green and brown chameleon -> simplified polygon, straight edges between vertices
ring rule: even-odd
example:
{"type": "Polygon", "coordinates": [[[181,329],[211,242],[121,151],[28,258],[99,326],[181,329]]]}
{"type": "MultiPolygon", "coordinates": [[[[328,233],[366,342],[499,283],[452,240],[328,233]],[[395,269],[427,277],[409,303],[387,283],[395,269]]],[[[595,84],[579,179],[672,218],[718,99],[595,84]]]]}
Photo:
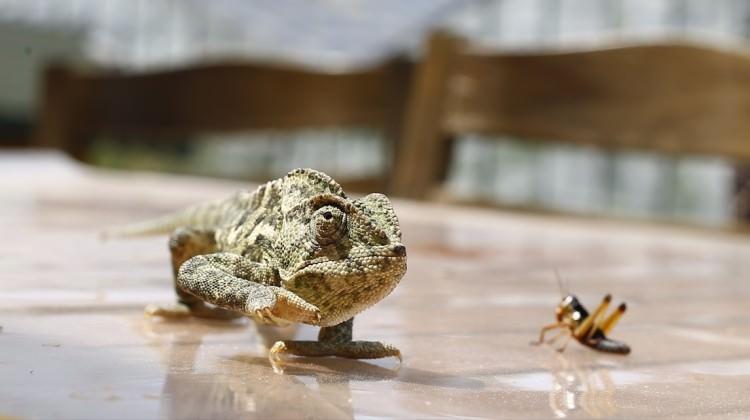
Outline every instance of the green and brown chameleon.
{"type": "Polygon", "coordinates": [[[147,306],[146,313],[154,316],[173,317],[190,316],[226,319],[248,316],[262,323],[281,325],[294,322],[320,326],[318,341],[279,341],[270,349],[270,356],[276,360],[282,354],[305,356],[335,356],[366,359],[393,356],[401,358],[399,350],[390,345],[372,341],[352,341],[353,317],[384,298],[396,287],[406,270],[406,249],[402,243],[398,220],[389,199],[381,194],[371,194],[359,199],[349,199],[340,186],[329,175],[310,169],[297,169],[252,191],[240,192],[225,200],[200,204],[158,219],[111,231],[110,235],[135,235],[173,232],[169,241],[178,304],[169,306],[147,306]]]}

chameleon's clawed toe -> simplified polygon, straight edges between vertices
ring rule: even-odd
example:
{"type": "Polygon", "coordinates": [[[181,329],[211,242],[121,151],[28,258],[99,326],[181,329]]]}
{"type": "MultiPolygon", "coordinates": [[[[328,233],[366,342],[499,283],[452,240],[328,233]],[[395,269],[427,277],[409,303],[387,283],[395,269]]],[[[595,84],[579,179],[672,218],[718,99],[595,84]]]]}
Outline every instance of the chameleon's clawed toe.
{"type": "MultiPolygon", "coordinates": [[[[402,355],[399,349],[393,346],[389,345],[386,344],[384,349],[381,355],[379,356],[380,358],[391,357],[398,359],[400,365],[404,362],[403,361],[402,355]]],[[[373,358],[378,358],[377,356],[373,358]]]]}
{"type": "Polygon", "coordinates": [[[265,323],[266,323],[264,317],[262,310],[259,309],[254,311],[254,319],[255,319],[260,322],[265,323]]]}
{"type": "Polygon", "coordinates": [[[262,308],[264,309],[259,309],[254,311],[254,318],[260,322],[264,324],[271,325],[276,325],[276,323],[270,309],[266,308],[262,308]]]}

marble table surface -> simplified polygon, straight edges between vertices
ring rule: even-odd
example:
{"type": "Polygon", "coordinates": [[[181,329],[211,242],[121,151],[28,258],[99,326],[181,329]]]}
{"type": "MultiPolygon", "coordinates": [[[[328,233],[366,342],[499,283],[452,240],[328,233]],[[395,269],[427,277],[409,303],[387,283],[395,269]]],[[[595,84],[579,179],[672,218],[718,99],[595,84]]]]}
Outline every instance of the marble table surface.
{"type": "Polygon", "coordinates": [[[222,197],[248,185],[236,182],[156,174],[107,171],[78,165],[56,153],[2,152],[0,162],[0,418],[142,419],[153,418],[425,418],[444,417],[517,418],[584,417],[750,417],[750,236],[621,222],[530,215],[395,200],[409,256],[409,271],[392,295],[355,319],[355,338],[387,341],[401,348],[405,360],[292,359],[276,367],[267,358],[267,343],[281,337],[315,338],[318,330],[307,326],[277,330],[243,320],[225,323],[198,320],[168,321],[143,317],[145,304],[173,301],[166,238],[158,237],[102,242],[97,233],[106,226],[144,219],[199,201],[222,197]],[[572,342],[563,354],[548,346],[530,347],[541,326],[552,322],[560,295],[554,273],[557,268],[589,310],[608,292],[629,308],[612,335],[634,349],[629,356],[604,355],[572,342]]]}

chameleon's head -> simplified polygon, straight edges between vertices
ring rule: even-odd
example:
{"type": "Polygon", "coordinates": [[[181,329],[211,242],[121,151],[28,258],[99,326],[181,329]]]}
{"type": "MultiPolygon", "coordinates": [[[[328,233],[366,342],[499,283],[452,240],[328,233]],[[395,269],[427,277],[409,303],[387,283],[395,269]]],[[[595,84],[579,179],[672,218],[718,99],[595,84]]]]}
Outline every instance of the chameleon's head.
{"type": "Polygon", "coordinates": [[[280,254],[280,271],[283,281],[282,286],[315,305],[321,310],[321,326],[335,325],[350,318],[384,298],[396,287],[406,270],[406,249],[402,243],[399,225],[390,201],[383,194],[372,194],[358,200],[350,200],[334,194],[319,194],[286,213],[279,244],[285,248],[280,254]]]}

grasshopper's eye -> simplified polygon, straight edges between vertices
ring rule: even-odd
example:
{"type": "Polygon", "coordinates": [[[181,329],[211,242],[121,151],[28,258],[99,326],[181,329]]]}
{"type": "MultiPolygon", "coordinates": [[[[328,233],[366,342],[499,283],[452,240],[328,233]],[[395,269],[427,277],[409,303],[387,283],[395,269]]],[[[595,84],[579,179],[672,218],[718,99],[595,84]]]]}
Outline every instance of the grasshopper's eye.
{"type": "Polygon", "coordinates": [[[347,228],[346,219],[346,214],[340,209],[330,205],[319,208],[314,214],[311,223],[312,233],[317,243],[324,246],[337,242],[346,235],[347,228]]]}

